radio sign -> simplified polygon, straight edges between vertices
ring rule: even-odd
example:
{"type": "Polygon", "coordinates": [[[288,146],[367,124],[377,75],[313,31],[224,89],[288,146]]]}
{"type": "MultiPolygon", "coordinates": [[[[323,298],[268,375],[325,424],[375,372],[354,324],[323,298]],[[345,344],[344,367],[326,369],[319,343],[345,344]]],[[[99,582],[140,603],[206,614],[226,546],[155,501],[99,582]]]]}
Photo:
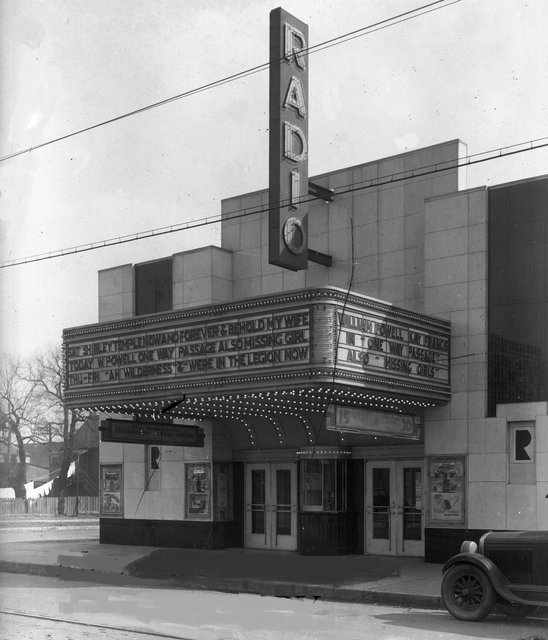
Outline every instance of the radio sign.
{"type": "Polygon", "coordinates": [[[308,227],[306,198],[308,194],[308,54],[308,26],[278,7],[270,13],[270,75],[269,192],[269,263],[295,271],[308,268],[308,227]]]}

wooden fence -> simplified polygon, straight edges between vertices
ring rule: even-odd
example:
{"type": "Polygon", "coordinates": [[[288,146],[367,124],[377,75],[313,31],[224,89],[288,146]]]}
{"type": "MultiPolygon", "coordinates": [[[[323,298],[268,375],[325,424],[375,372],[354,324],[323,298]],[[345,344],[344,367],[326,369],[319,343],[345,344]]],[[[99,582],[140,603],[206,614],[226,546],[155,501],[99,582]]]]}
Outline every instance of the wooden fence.
{"type": "Polygon", "coordinates": [[[99,496],[81,496],[77,498],[74,496],[64,498],[64,514],[58,514],[58,497],[44,497],[35,499],[9,498],[4,498],[0,499],[0,517],[23,515],[49,516],[62,515],[70,516],[81,515],[99,516],[99,496]]]}

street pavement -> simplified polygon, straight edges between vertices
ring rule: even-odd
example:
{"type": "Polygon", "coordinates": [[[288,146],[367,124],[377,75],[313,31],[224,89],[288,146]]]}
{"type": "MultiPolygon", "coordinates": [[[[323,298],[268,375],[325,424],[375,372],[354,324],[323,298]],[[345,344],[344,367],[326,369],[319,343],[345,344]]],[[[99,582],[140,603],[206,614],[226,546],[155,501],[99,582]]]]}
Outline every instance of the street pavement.
{"type": "Polygon", "coordinates": [[[496,613],[480,623],[467,623],[454,619],[444,610],[411,608],[355,603],[339,603],[322,600],[277,598],[252,594],[235,594],[198,590],[120,586],[108,586],[83,580],[74,581],[30,575],[0,574],[0,638],[21,640],[107,640],[154,639],[203,640],[480,640],[548,640],[546,622],[537,618],[514,620],[496,613]]]}
{"type": "MultiPolygon", "coordinates": [[[[440,608],[441,565],[425,563],[421,558],[383,557],[360,555],[330,556],[304,556],[293,552],[240,549],[213,550],[143,547],[124,545],[99,544],[98,538],[85,540],[5,540],[10,527],[0,525],[0,571],[62,577],[71,580],[88,580],[115,585],[167,586],[188,589],[203,589],[232,593],[253,593],[262,595],[425,608],[440,608]]],[[[83,519],[69,518],[61,525],[59,520],[48,522],[51,527],[88,527],[95,537],[96,522],[83,519]]],[[[21,526],[18,521],[10,526],[21,526]]]]}

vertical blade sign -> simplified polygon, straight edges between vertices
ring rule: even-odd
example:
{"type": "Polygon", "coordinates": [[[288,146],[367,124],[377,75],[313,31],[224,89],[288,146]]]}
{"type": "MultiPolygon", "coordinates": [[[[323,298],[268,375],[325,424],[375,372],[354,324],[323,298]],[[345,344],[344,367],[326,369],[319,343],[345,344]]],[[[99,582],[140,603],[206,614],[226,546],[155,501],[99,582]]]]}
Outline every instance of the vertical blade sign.
{"type": "Polygon", "coordinates": [[[278,7],[270,13],[270,93],[269,110],[270,114],[269,153],[269,262],[280,267],[296,271],[308,268],[308,215],[306,199],[308,194],[308,53],[308,26],[278,7]]]}

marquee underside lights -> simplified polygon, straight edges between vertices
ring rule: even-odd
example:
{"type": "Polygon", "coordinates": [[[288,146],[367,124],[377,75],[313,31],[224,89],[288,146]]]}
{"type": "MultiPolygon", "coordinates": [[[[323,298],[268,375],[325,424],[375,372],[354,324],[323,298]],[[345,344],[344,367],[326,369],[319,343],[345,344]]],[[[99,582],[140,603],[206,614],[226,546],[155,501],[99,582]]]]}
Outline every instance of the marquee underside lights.
{"type": "MultiPolygon", "coordinates": [[[[436,405],[436,403],[423,400],[403,398],[380,393],[369,393],[326,387],[231,394],[216,394],[193,397],[189,397],[170,414],[171,418],[193,420],[216,419],[229,419],[243,422],[248,430],[252,433],[248,420],[252,418],[263,418],[270,421],[277,434],[280,443],[284,442],[285,436],[281,422],[277,418],[283,416],[293,416],[301,419],[311,441],[314,436],[313,428],[309,420],[310,415],[324,415],[330,405],[365,408],[394,413],[411,414],[423,408],[436,405]]],[[[169,398],[164,401],[138,401],[123,403],[88,404],[83,408],[94,412],[133,415],[139,418],[152,418],[161,414],[161,408],[169,398]]]]}

